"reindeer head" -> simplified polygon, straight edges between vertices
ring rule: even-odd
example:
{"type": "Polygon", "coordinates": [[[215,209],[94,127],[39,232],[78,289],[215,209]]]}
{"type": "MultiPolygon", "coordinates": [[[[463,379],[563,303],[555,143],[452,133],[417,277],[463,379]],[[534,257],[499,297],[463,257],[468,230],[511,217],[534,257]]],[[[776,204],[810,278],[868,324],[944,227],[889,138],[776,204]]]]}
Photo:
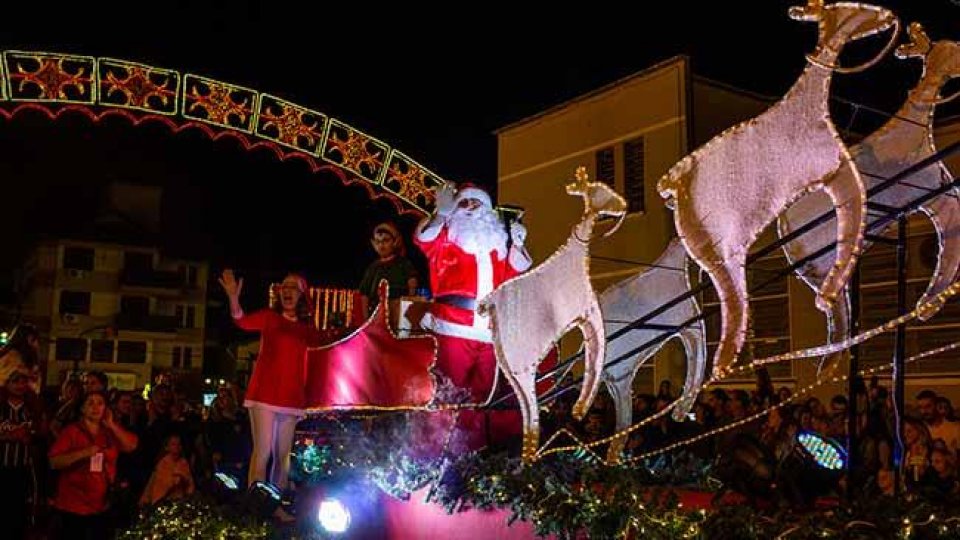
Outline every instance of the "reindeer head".
{"type": "Polygon", "coordinates": [[[841,2],[825,5],[824,0],[809,0],[805,6],[794,6],[789,9],[789,16],[795,20],[813,22],[818,22],[820,26],[821,38],[832,35],[838,35],[847,36],[846,40],[855,41],[884,31],[899,23],[896,15],[888,9],[863,3],[841,2]]]}
{"type": "Polygon", "coordinates": [[[607,184],[596,182],[589,182],[585,167],[577,167],[575,175],[575,181],[566,186],[566,191],[569,195],[582,197],[584,204],[584,214],[586,218],[593,218],[605,216],[617,217],[617,221],[613,228],[605,233],[604,237],[612,235],[620,226],[626,214],[627,206],[626,201],[621,197],[607,184]]]}
{"type": "Polygon", "coordinates": [[[931,42],[925,32],[921,24],[917,22],[913,22],[908,26],[907,33],[909,41],[899,46],[895,52],[896,57],[901,59],[912,58],[918,58],[925,59],[931,48],[931,42]]]}
{"type": "MultiPolygon", "coordinates": [[[[910,41],[897,48],[896,55],[900,59],[913,58],[921,58],[924,62],[924,77],[938,89],[952,79],[960,77],[960,42],[945,40],[939,40],[932,43],[920,23],[914,22],[908,28],[908,34],[910,41]]],[[[938,102],[948,101],[958,96],[955,94],[949,98],[940,100],[938,102]]]]}
{"type": "Polygon", "coordinates": [[[893,48],[900,30],[899,20],[892,11],[879,7],[861,3],[843,2],[825,5],[823,0],[809,0],[805,6],[795,6],[790,8],[789,13],[790,17],[802,21],[817,22],[819,31],[817,51],[807,59],[815,64],[839,73],[854,73],[862,71],[874,65],[893,48]],[[892,27],[894,29],[891,38],[881,52],[872,59],[859,66],[848,68],[832,64],[834,59],[847,42],[858,40],[887,30],[892,27]]]}

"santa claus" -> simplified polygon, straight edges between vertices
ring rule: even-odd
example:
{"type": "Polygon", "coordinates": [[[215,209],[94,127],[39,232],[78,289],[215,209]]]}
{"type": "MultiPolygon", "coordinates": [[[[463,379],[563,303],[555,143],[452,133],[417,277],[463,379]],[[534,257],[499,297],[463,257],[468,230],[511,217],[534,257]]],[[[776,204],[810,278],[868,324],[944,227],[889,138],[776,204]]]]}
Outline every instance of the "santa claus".
{"type": "MultiPolygon", "coordinates": [[[[421,322],[421,326],[436,333],[438,343],[437,369],[459,387],[469,390],[475,403],[487,402],[494,388],[496,360],[488,317],[477,314],[476,303],[503,282],[527,270],[532,261],[524,246],[527,231],[519,222],[512,222],[508,231],[486,192],[478,187],[466,183],[458,188],[450,182],[438,189],[435,214],[423,220],[415,231],[415,242],[428,259],[433,303],[421,322]]],[[[493,442],[519,431],[519,416],[512,411],[494,412],[487,415],[464,410],[460,418],[460,426],[475,436],[471,438],[471,447],[493,442]]]]}

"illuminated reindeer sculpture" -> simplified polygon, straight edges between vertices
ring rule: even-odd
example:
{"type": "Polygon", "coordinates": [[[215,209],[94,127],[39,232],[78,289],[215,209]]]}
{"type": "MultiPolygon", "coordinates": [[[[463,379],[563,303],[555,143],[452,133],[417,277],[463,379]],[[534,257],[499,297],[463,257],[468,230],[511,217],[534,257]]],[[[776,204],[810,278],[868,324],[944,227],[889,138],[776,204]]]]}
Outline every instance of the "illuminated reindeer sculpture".
{"type": "Polygon", "coordinates": [[[864,227],[865,187],[851,156],[831,120],[828,107],[828,93],[832,74],[861,71],[873,65],[891,49],[899,33],[899,21],[891,11],[867,4],[842,2],[825,5],[823,0],[810,0],[806,5],[789,9],[791,18],[818,23],[818,44],[801,76],[782,99],[759,116],[728,129],[674,165],[658,182],[658,190],[674,210],[675,226],[688,253],[712,279],[721,304],[721,338],[713,360],[713,376],[721,377],[728,372],[744,344],[748,320],[748,298],[745,265],[749,249],[764,229],[794,201],[812,189],[823,188],[839,214],[836,258],[817,294],[816,303],[820,311],[829,312],[852,272],[860,249],[864,227]],[[836,63],[844,44],[894,28],[892,39],[878,56],[857,68],[840,68],[836,63]],[[849,174],[837,176],[833,173],[841,167],[849,169],[849,174]]]}
{"type": "Polygon", "coordinates": [[[627,203],[605,183],[588,182],[585,170],[582,166],[576,170],[576,181],[566,186],[567,194],[583,197],[584,209],[581,221],[575,225],[568,240],[542,264],[519,276],[505,282],[478,303],[478,313],[490,315],[497,362],[518,399],[522,415],[524,433],[522,457],[525,463],[532,462],[539,443],[539,414],[535,383],[539,364],[559,338],[574,327],[579,327],[584,339],[584,378],[579,397],[573,408],[573,416],[582,418],[598,392],[605,355],[605,332],[600,308],[589,275],[589,245],[598,217],[613,216],[617,218],[615,225],[604,236],[609,236],[619,227],[626,213],[627,203]]]}
{"type": "MultiPolygon", "coordinates": [[[[945,40],[931,43],[920,24],[912,23],[907,31],[911,41],[897,48],[896,55],[901,58],[921,58],[925,64],[919,83],[910,91],[906,101],[887,123],[851,149],[858,168],[866,176],[871,187],[936,153],[933,135],[934,108],[957,97],[958,93],[943,99],[939,95],[941,88],[952,79],[960,76],[960,42],[945,40]]],[[[926,291],[918,301],[918,305],[929,302],[957,278],[960,265],[960,202],[958,190],[952,190],[927,202],[919,208],[932,222],[939,239],[939,259],[926,291]]],[[[889,207],[900,207],[949,181],[951,176],[942,162],[938,161],[876,194],[871,200],[889,207]]],[[[831,210],[830,202],[818,192],[801,199],[779,218],[779,234],[784,236],[808,222],[831,210]]],[[[790,262],[802,259],[829,245],[835,237],[836,219],[831,219],[791,241],[783,248],[790,262]]],[[[797,269],[797,275],[815,291],[823,284],[831,269],[832,251],[797,269]]],[[[845,339],[849,330],[850,307],[846,300],[837,302],[827,315],[830,339],[845,339]]],[[[937,304],[919,316],[923,321],[933,316],[941,306],[937,304]]],[[[849,169],[840,169],[836,176],[849,175],[849,169]]],[[[864,250],[872,244],[864,241],[864,250]]]]}
{"type": "MultiPolygon", "coordinates": [[[[604,318],[607,336],[690,290],[690,283],[687,271],[688,256],[679,240],[675,238],[651,267],[608,288],[600,294],[599,301],[604,318]]],[[[632,385],[638,369],[667,343],[667,338],[629,358],[619,359],[624,355],[650,341],[665,331],[640,327],[610,341],[607,346],[607,361],[602,376],[616,406],[616,432],[621,431],[632,424],[632,385]]],[[[696,399],[706,371],[707,349],[704,325],[701,319],[674,333],[683,345],[687,360],[685,383],[681,402],[672,412],[674,419],[681,420],[691,409],[696,399]]],[[[648,321],[651,325],[678,326],[701,315],[700,307],[692,296],[648,321]]],[[[626,439],[622,437],[612,440],[607,453],[607,462],[613,463],[618,461],[626,439]]]]}

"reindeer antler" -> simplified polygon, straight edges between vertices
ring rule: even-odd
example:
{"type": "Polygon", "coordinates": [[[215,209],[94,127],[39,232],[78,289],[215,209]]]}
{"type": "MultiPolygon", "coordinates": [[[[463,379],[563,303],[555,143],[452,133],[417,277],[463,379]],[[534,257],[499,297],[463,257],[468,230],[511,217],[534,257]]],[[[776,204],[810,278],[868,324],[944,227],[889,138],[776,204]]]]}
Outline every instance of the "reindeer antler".
{"type": "Polygon", "coordinates": [[[580,195],[583,199],[584,209],[588,212],[590,211],[589,188],[589,176],[585,166],[578,166],[575,171],[574,182],[567,186],[567,193],[571,195],[580,195]]]}
{"type": "Polygon", "coordinates": [[[922,26],[919,22],[914,22],[909,25],[908,30],[909,42],[901,45],[896,50],[895,54],[899,59],[914,58],[923,58],[928,54],[931,48],[931,43],[922,26]]]}
{"type": "Polygon", "coordinates": [[[791,18],[800,21],[808,21],[813,22],[818,20],[821,18],[824,7],[824,0],[808,0],[807,4],[803,6],[791,6],[788,13],[791,18]]]}
{"type": "Polygon", "coordinates": [[[575,178],[577,185],[585,190],[587,188],[589,177],[585,166],[578,166],[575,172],[575,178]]]}

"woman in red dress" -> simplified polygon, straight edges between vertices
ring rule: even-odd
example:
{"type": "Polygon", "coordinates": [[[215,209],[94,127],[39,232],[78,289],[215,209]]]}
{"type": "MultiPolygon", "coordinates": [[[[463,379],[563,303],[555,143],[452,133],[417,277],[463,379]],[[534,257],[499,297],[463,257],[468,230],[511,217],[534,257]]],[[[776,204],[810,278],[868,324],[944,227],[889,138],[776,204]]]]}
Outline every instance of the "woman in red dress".
{"type": "Polygon", "coordinates": [[[268,481],[283,490],[289,488],[288,476],[295,426],[304,415],[305,399],[305,363],[307,347],[319,344],[319,333],[310,320],[310,311],[306,294],[307,284],[303,278],[295,274],[288,274],[281,284],[280,301],[273,309],[263,309],[249,314],[245,314],[238,300],[244,280],[236,280],[232,270],[226,269],[219,280],[229,299],[233,319],[241,329],[261,332],[260,350],[246,393],[244,404],[249,410],[253,440],[253,448],[248,477],[248,486],[257,481],[268,481]],[[266,473],[267,464],[272,455],[273,460],[269,478],[266,473]]]}

